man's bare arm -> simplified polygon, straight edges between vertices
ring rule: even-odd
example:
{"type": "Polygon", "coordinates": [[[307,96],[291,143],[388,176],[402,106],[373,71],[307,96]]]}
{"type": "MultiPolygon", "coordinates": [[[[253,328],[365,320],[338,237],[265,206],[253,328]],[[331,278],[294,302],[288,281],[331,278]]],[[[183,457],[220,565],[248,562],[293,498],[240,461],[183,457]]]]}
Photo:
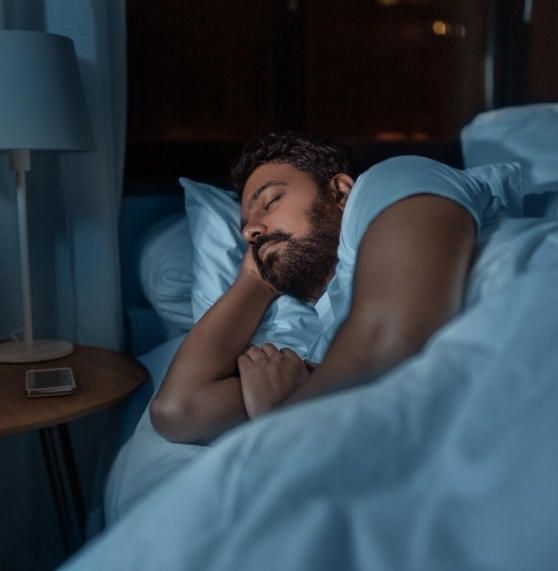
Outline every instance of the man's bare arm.
{"type": "Polygon", "coordinates": [[[160,389],[150,405],[151,420],[156,431],[169,440],[179,442],[207,442],[233,426],[248,419],[244,404],[237,368],[237,360],[249,344],[268,306],[277,294],[273,288],[261,278],[248,251],[244,258],[240,274],[232,286],[199,321],[186,337],[174,357],[160,389]]]}
{"type": "Polygon", "coordinates": [[[368,381],[385,372],[420,350],[431,335],[460,311],[467,276],[475,249],[475,231],[473,219],[466,210],[454,202],[439,196],[425,194],[407,198],[390,207],[371,223],[364,236],[358,252],[354,281],[352,306],[348,318],[338,331],[322,363],[307,382],[283,403],[288,404],[352,385],[362,380],[363,374],[368,381]]]}

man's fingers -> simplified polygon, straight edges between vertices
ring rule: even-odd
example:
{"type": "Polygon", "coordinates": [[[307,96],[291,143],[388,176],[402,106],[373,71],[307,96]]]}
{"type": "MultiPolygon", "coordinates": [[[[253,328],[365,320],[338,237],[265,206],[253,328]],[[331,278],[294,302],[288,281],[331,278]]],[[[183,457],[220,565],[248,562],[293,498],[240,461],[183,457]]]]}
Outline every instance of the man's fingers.
{"type": "Polygon", "coordinates": [[[301,360],[297,353],[287,347],[280,350],[274,345],[270,343],[264,343],[260,348],[256,346],[251,346],[244,352],[243,356],[250,360],[252,362],[256,362],[267,357],[271,357],[275,355],[281,354],[291,360],[301,360]]]}
{"type": "Polygon", "coordinates": [[[273,344],[269,343],[265,343],[261,346],[261,350],[267,355],[270,356],[279,352],[279,350],[273,344]]]}
{"type": "Polygon", "coordinates": [[[290,349],[285,347],[286,348],[281,349],[280,353],[281,352],[284,355],[289,358],[293,358],[300,359],[300,358],[297,353],[290,349]]]}
{"type": "Polygon", "coordinates": [[[265,357],[265,355],[261,349],[256,346],[252,346],[244,352],[244,355],[252,361],[256,361],[257,360],[265,357]]]}
{"type": "Polygon", "coordinates": [[[239,368],[239,371],[242,371],[244,368],[252,363],[251,359],[245,355],[240,355],[237,360],[237,364],[239,368]]]}

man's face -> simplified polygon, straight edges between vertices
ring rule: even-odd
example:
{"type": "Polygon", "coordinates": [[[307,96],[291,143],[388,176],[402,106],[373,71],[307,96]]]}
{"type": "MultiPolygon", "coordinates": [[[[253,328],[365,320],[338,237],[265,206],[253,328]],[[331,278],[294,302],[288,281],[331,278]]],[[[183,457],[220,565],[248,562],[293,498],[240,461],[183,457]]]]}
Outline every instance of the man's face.
{"type": "Polygon", "coordinates": [[[305,302],[319,298],[333,272],[337,259],[337,251],[342,211],[331,194],[323,194],[310,176],[288,164],[267,163],[257,168],[247,181],[243,192],[241,212],[244,238],[252,249],[254,259],[263,278],[270,282],[278,291],[305,302]]]}

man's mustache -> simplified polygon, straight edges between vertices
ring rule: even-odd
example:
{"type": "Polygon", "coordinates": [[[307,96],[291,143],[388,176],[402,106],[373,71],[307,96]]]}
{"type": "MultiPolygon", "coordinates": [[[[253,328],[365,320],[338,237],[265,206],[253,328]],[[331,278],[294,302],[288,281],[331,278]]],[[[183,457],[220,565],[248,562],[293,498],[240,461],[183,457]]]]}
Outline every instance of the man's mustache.
{"type": "Polygon", "coordinates": [[[286,241],[290,239],[292,235],[280,230],[276,230],[268,234],[263,234],[258,236],[255,240],[252,246],[252,250],[253,256],[259,260],[258,253],[260,248],[265,244],[269,242],[275,242],[286,241]]]}

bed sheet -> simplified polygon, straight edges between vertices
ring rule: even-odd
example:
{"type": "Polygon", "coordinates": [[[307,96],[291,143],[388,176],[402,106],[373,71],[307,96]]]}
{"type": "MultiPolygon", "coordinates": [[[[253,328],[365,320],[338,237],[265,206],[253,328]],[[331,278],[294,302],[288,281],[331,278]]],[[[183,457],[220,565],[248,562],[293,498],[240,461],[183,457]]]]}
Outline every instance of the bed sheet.
{"type": "Polygon", "coordinates": [[[468,308],[433,336],[423,351],[377,381],[275,412],[226,434],[195,461],[174,470],[164,483],[139,500],[123,518],[63,566],[64,571],[165,569],[212,570],[327,570],[488,569],[499,570],[552,569],[558,559],[558,437],[558,259],[550,241],[543,245],[555,254],[553,264],[524,264],[495,290],[482,290],[468,308]]]}
{"type": "MultiPolygon", "coordinates": [[[[167,478],[178,469],[187,465],[206,451],[206,446],[178,444],[169,442],[156,433],[151,423],[147,406],[132,431],[127,425],[122,428],[124,433],[131,433],[131,437],[122,445],[111,468],[105,488],[104,501],[105,525],[110,526],[124,516],[138,500],[158,485],[163,485],[167,478]]],[[[158,389],[174,355],[185,335],[182,335],[161,345],[138,359],[149,371],[153,384],[153,394],[158,389]]],[[[142,398],[144,407],[150,399],[142,398]]],[[[128,419],[135,424],[137,416],[128,419]]]]}

